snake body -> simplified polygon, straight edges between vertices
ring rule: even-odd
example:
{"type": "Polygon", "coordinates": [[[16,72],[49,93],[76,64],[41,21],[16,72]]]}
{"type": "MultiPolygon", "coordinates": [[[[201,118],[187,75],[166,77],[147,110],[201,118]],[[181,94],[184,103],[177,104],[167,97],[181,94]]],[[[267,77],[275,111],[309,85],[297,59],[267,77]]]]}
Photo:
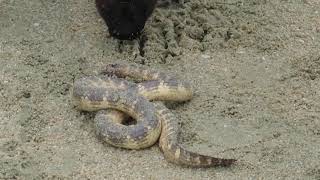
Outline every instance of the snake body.
{"type": "Polygon", "coordinates": [[[188,151],[180,145],[178,141],[179,129],[178,123],[173,113],[167,109],[161,101],[185,101],[191,99],[193,94],[190,85],[171,76],[165,73],[153,70],[142,66],[119,64],[108,64],[101,75],[84,77],[79,79],[74,82],[73,93],[73,101],[75,105],[79,110],[88,111],[98,111],[95,117],[95,121],[96,134],[105,141],[115,146],[130,149],[141,149],[154,145],[159,138],[159,146],[167,161],[184,166],[195,167],[229,166],[235,162],[235,159],[225,159],[208,156],[188,151]],[[129,117],[136,119],[137,123],[133,125],[125,125],[122,123],[129,117]],[[124,79],[129,77],[140,81],[136,83],[124,79]]]}

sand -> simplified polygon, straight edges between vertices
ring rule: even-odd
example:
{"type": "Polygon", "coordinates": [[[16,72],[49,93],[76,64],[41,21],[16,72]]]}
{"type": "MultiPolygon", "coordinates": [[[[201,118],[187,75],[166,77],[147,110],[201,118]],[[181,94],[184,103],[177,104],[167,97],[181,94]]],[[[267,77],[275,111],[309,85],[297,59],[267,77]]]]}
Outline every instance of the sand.
{"type": "Polygon", "coordinates": [[[243,0],[185,0],[184,5],[174,5],[156,9],[146,25],[145,31],[140,40],[121,42],[108,36],[106,26],[96,11],[94,1],[78,0],[0,0],[0,179],[320,179],[320,39],[320,4],[318,0],[243,0]],[[95,134],[92,121],[94,114],[80,112],[74,109],[71,103],[70,92],[74,79],[87,75],[98,74],[105,64],[112,62],[140,63],[154,68],[172,73],[191,82],[196,95],[190,102],[170,105],[170,109],[176,114],[181,127],[181,141],[188,149],[205,154],[219,157],[236,158],[240,162],[229,168],[192,169],[180,167],[166,162],[157,145],[140,151],[134,151],[115,148],[98,140],[95,134]]]}

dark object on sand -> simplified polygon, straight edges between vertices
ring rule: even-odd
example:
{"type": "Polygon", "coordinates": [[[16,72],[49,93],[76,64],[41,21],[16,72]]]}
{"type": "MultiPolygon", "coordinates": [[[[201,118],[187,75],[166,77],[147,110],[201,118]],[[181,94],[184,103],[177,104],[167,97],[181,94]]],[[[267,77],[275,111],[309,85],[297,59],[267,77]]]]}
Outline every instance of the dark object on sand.
{"type": "Polygon", "coordinates": [[[109,32],[112,36],[122,40],[131,40],[139,36],[144,27],[147,20],[152,13],[156,5],[157,0],[96,0],[96,6],[99,13],[102,17],[108,26],[109,32]]]}

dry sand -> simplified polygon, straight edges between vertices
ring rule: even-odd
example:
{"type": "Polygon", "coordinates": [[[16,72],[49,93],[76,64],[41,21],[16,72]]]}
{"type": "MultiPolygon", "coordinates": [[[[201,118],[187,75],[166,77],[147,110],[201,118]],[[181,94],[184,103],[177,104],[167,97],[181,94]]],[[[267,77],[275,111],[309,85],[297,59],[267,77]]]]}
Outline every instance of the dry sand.
{"type": "Polygon", "coordinates": [[[212,179],[320,179],[320,22],[320,2],[316,0],[186,0],[183,6],[174,5],[156,10],[148,22],[144,33],[140,41],[121,42],[107,36],[107,28],[97,13],[93,0],[0,0],[0,179],[212,179]],[[176,74],[190,81],[195,89],[195,97],[188,103],[170,106],[181,124],[183,144],[191,150],[214,156],[240,159],[239,163],[229,168],[192,169],[180,167],[166,162],[157,145],[141,151],[132,151],[115,148],[97,140],[92,123],[93,114],[81,113],[74,109],[70,103],[70,91],[74,79],[86,75],[97,74],[107,62],[119,62],[140,63],[176,74]]]}

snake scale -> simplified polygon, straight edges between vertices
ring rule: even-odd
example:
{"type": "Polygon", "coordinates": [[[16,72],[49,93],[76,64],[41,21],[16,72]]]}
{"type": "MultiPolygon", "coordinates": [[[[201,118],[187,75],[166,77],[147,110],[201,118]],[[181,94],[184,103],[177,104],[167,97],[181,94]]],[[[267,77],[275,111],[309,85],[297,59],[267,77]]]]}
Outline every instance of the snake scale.
{"type": "Polygon", "coordinates": [[[180,81],[166,73],[157,71],[146,67],[137,65],[115,64],[108,64],[100,75],[83,77],[74,81],[73,92],[73,102],[76,108],[83,111],[98,111],[94,119],[95,126],[98,137],[114,146],[130,149],[140,149],[152,146],[159,138],[159,146],[164,155],[165,159],[169,162],[183,166],[196,167],[229,166],[235,162],[235,159],[225,159],[208,156],[188,151],[178,143],[179,130],[179,126],[174,114],[160,101],[186,101],[191,99],[193,94],[191,87],[187,82],[180,81]],[[136,120],[136,124],[128,125],[124,125],[124,122],[130,117],[136,120]],[[139,82],[130,81],[125,78],[131,78],[139,82]]]}

